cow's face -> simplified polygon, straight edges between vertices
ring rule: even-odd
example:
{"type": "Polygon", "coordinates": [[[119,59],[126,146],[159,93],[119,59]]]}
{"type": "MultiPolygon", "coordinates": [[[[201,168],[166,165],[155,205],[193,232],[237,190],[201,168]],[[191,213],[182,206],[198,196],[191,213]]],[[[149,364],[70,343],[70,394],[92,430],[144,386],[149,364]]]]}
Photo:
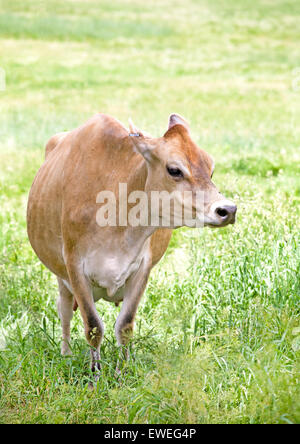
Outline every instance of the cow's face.
{"type": "Polygon", "coordinates": [[[193,217],[199,219],[203,225],[214,227],[222,227],[235,222],[235,216],[237,208],[235,204],[220,194],[211,180],[214,168],[214,162],[210,156],[196,145],[191,138],[188,124],[182,117],[176,114],[172,114],[169,119],[168,131],[160,138],[146,137],[131,124],[130,128],[136,149],[141,153],[147,162],[148,174],[146,186],[146,191],[166,191],[175,195],[177,200],[181,200],[181,204],[192,202],[193,217]]]}

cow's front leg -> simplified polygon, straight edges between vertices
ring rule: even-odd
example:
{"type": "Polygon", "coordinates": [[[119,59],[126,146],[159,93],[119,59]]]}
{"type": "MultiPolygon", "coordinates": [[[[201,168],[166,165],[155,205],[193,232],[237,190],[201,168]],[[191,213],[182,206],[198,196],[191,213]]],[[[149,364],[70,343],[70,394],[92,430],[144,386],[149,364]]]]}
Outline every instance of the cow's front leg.
{"type": "Polygon", "coordinates": [[[119,375],[120,373],[121,362],[129,359],[129,343],[133,334],[134,320],[138,306],[146,286],[150,272],[150,266],[143,261],[137,272],[128,279],[125,285],[124,296],[120,312],[115,325],[115,332],[118,344],[120,348],[119,353],[119,358],[116,371],[119,375]]]}
{"type": "Polygon", "coordinates": [[[79,307],[84,324],[86,338],[91,348],[91,367],[95,381],[99,380],[101,367],[100,362],[100,347],[104,332],[104,325],[97,312],[89,283],[86,278],[81,267],[73,263],[68,263],[68,272],[74,295],[74,296],[79,307]]]}

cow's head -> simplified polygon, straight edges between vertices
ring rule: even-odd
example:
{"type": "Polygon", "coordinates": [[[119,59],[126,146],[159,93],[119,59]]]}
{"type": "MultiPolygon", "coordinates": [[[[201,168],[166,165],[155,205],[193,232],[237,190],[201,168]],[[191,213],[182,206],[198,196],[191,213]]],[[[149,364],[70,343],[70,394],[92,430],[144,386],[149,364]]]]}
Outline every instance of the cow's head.
{"type": "Polygon", "coordinates": [[[204,225],[212,227],[222,227],[235,222],[235,216],[237,208],[235,204],[220,194],[211,180],[214,168],[214,163],[210,155],[196,145],[191,138],[189,125],[184,118],[177,114],[172,114],[169,118],[168,129],[162,138],[154,138],[145,135],[130,122],[130,133],[136,149],[146,160],[148,171],[146,186],[146,191],[165,191],[169,193],[176,192],[184,199],[184,195],[192,195],[194,212],[204,225]],[[196,195],[202,196],[202,205],[196,204],[196,195]],[[191,192],[184,194],[185,190],[191,192]]]}

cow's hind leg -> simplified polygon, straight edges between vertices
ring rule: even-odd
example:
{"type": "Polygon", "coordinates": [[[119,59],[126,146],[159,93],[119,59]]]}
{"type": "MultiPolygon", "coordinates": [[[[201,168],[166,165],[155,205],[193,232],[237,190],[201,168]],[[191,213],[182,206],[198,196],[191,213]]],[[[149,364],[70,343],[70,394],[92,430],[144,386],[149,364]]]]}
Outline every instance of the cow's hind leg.
{"type": "Polygon", "coordinates": [[[61,321],[62,329],[62,335],[61,354],[64,356],[71,355],[70,342],[70,324],[73,314],[73,296],[62,280],[62,279],[58,278],[59,291],[59,295],[57,301],[57,307],[59,316],[61,321]]]}

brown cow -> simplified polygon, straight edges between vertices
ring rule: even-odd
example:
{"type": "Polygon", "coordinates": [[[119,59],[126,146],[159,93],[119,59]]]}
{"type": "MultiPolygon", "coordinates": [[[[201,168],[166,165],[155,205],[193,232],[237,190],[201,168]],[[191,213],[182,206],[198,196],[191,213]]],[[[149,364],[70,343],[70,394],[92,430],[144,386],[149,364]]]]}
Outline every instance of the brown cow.
{"type": "MultiPolygon", "coordinates": [[[[97,197],[101,191],[108,190],[116,196],[116,204],[120,201],[119,184],[127,184],[127,196],[132,192],[145,192],[148,197],[151,192],[191,192],[193,214],[207,226],[222,227],[235,221],[236,206],[221,195],[212,182],[213,162],[210,156],[192,141],[188,124],[181,116],[174,114],[170,116],[167,132],[160,138],[146,137],[130,123],[130,133],[120,122],[109,116],[99,113],[75,130],[53,136],[46,145],[46,158],[33,183],[29,196],[27,214],[28,235],[32,246],[39,258],[57,277],[59,286],[58,311],[62,325],[62,355],[70,354],[70,324],[73,304],[78,304],[83,319],[87,341],[91,347],[92,368],[98,378],[100,367],[100,344],[103,337],[104,328],[94,303],[100,298],[116,303],[123,301],[115,327],[118,344],[125,347],[132,333],[134,320],[138,305],[147,283],[151,269],[161,258],[167,248],[173,228],[179,226],[170,221],[168,226],[162,225],[161,205],[156,209],[159,223],[154,226],[150,224],[135,226],[120,224],[120,215],[115,226],[101,226],[96,218],[99,207],[97,197]],[[202,192],[205,197],[200,212],[195,205],[195,192],[202,192]]],[[[174,212],[174,204],[169,209],[174,212]]]]}

